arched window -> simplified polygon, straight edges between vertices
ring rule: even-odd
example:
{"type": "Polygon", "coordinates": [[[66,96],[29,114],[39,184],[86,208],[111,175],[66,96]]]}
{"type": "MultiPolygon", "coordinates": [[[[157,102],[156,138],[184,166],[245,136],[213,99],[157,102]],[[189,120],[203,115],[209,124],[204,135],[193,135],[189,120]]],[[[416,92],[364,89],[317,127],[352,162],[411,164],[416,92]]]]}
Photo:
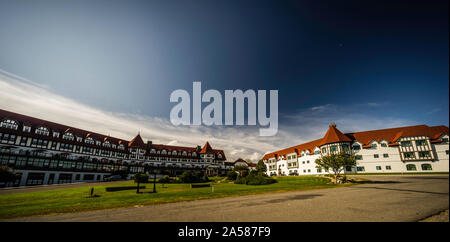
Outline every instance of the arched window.
{"type": "Polygon", "coordinates": [[[407,170],[410,171],[415,171],[416,170],[416,166],[413,164],[410,164],[406,165],[407,170]]]}
{"type": "Polygon", "coordinates": [[[174,150],[172,153],[172,155],[177,155],[177,151],[174,150]]]}
{"type": "Polygon", "coordinates": [[[35,132],[36,134],[48,136],[49,134],[49,130],[47,128],[43,127],[40,127],[36,129],[35,132]]]}
{"type": "Polygon", "coordinates": [[[121,150],[124,150],[124,146],[125,145],[121,144],[117,147],[121,150]]]}
{"type": "Polygon", "coordinates": [[[166,150],[162,150],[161,153],[162,154],[167,154],[166,150]]]}
{"type": "Polygon", "coordinates": [[[110,147],[111,145],[109,141],[105,141],[103,144],[104,147],[110,147]]]}
{"type": "Polygon", "coordinates": [[[421,166],[422,170],[432,170],[432,168],[431,164],[422,164],[421,166]]]}
{"type": "Polygon", "coordinates": [[[5,128],[17,130],[18,128],[18,123],[16,121],[8,119],[5,119],[7,120],[3,120],[0,124],[0,127],[4,127],[5,128]]]}
{"type": "Polygon", "coordinates": [[[74,137],[72,133],[64,133],[63,137],[61,138],[68,140],[74,140],[74,137]]]}
{"type": "Polygon", "coordinates": [[[183,156],[186,156],[187,154],[186,150],[185,152],[184,150],[182,153],[183,156]]]}
{"type": "Polygon", "coordinates": [[[196,156],[196,152],[194,152],[193,151],[192,156],[196,156]]]}
{"type": "Polygon", "coordinates": [[[219,153],[218,158],[222,158],[222,155],[220,154],[219,153]]]}

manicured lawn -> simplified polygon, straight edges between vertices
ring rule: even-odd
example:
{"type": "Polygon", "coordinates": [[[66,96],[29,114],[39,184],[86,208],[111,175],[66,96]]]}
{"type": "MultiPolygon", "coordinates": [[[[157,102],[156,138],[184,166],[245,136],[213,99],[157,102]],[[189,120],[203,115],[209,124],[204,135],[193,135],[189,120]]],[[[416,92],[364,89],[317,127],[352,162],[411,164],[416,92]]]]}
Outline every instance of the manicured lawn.
{"type": "Polygon", "coordinates": [[[398,172],[391,172],[393,173],[387,172],[383,172],[385,173],[363,173],[351,174],[347,174],[348,176],[355,175],[391,175],[421,175],[444,174],[449,174],[449,172],[406,172],[402,173],[398,172]]]}
{"type": "MultiPolygon", "coordinates": [[[[190,189],[190,184],[170,184],[164,185],[168,188],[162,188],[160,184],[156,184],[157,193],[150,193],[136,194],[135,190],[120,191],[114,192],[106,192],[104,188],[114,186],[133,186],[137,185],[133,181],[129,181],[121,183],[100,185],[94,187],[95,194],[100,196],[93,198],[88,198],[89,192],[89,188],[85,187],[61,189],[24,193],[0,195],[0,218],[9,218],[36,215],[85,211],[111,208],[126,207],[130,207],[136,205],[144,205],[183,201],[241,195],[257,194],[261,193],[328,188],[348,185],[340,185],[328,184],[329,180],[325,178],[310,176],[301,176],[297,177],[277,177],[278,182],[270,185],[261,185],[255,186],[227,183],[229,182],[217,183],[218,179],[214,179],[211,183],[214,187],[213,193],[211,187],[195,188],[190,189]]],[[[152,191],[153,183],[141,184],[146,186],[145,192],[152,191]]]]}

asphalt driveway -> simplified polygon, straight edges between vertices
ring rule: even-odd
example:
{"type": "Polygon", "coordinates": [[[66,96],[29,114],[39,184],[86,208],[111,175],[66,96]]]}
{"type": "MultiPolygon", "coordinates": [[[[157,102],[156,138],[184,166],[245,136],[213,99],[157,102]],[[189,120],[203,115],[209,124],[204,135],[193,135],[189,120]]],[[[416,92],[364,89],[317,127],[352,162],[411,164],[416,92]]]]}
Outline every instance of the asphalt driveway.
{"type": "Polygon", "coordinates": [[[255,221],[259,222],[268,221],[417,221],[438,213],[449,208],[449,175],[416,175],[414,176],[363,176],[373,181],[365,184],[347,187],[315,190],[254,195],[203,200],[126,208],[104,210],[76,213],[39,216],[20,218],[4,221],[179,221],[203,222],[214,221],[255,221]]]}

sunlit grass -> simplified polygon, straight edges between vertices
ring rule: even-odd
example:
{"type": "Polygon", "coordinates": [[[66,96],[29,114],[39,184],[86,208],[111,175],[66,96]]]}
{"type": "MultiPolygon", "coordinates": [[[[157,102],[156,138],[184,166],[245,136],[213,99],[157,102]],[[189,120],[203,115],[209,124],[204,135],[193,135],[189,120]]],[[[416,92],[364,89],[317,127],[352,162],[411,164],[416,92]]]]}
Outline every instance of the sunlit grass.
{"type": "Polygon", "coordinates": [[[166,184],[164,189],[161,184],[156,184],[157,193],[145,193],[153,190],[153,183],[145,184],[146,189],[141,189],[142,194],[136,194],[136,190],[131,190],[111,192],[106,192],[104,188],[114,186],[137,186],[133,181],[129,181],[120,183],[100,185],[94,186],[94,193],[99,196],[94,198],[89,198],[89,187],[67,188],[44,191],[0,195],[0,218],[8,218],[59,213],[75,212],[122,207],[130,207],[136,205],[146,205],[163,203],[232,196],[256,194],[272,192],[281,192],[288,191],[327,188],[347,185],[341,185],[329,184],[329,180],[321,177],[307,176],[301,176],[297,177],[276,177],[277,183],[266,185],[249,185],[235,184],[227,182],[218,183],[219,179],[214,179],[211,183],[214,187],[214,193],[211,187],[195,188],[190,189],[190,184],[166,184]]]}

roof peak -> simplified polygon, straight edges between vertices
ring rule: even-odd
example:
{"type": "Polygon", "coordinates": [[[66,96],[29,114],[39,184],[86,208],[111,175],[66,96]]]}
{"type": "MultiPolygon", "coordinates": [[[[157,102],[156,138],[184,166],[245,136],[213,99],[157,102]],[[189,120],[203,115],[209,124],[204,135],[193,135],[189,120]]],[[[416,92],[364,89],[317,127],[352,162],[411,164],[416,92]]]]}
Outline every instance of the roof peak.
{"type": "Polygon", "coordinates": [[[326,144],[340,142],[351,142],[352,140],[336,128],[336,124],[335,123],[331,123],[327,132],[323,138],[321,144],[320,142],[319,146],[326,144]]]}
{"type": "Polygon", "coordinates": [[[202,149],[199,153],[201,154],[206,153],[214,153],[214,151],[208,141],[207,141],[205,145],[204,145],[202,149]]]}
{"type": "Polygon", "coordinates": [[[140,133],[138,133],[138,135],[132,139],[128,145],[128,147],[137,148],[144,148],[146,147],[145,144],[140,135],[140,133]]]}

